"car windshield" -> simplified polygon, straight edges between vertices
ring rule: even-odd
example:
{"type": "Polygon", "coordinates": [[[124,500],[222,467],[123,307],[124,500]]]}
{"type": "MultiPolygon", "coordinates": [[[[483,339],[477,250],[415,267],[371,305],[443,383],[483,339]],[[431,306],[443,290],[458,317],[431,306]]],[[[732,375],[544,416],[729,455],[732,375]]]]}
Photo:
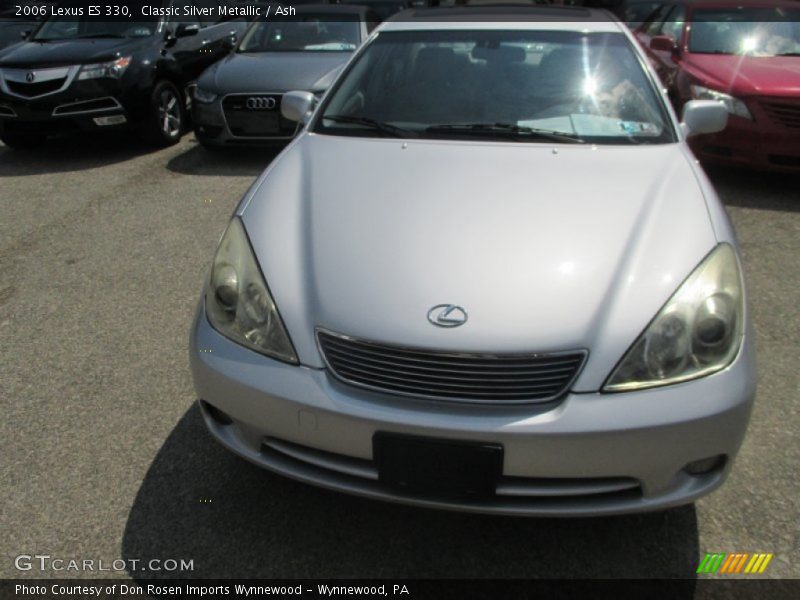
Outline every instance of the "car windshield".
{"type": "Polygon", "coordinates": [[[75,17],[54,17],[47,20],[36,32],[32,39],[40,42],[56,40],[64,40],[86,38],[108,38],[146,37],[152,35],[157,31],[159,19],[155,16],[149,19],[142,17],[135,20],[117,21],[104,21],[88,18],[76,20],[75,17]]]}
{"type": "Polygon", "coordinates": [[[283,52],[298,52],[315,51],[319,52],[354,51],[359,43],[360,22],[354,14],[352,21],[342,14],[317,14],[302,16],[290,21],[271,21],[255,23],[248,31],[237,50],[242,53],[283,52]]]}
{"type": "Polygon", "coordinates": [[[800,9],[756,8],[733,8],[729,9],[703,9],[694,12],[689,42],[689,51],[695,53],[742,55],[761,57],[786,56],[800,56],[800,9]]]}
{"type": "Polygon", "coordinates": [[[441,31],[383,32],[368,46],[333,89],[315,124],[315,132],[342,135],[491,139],[523,141],[569,141],[616,144],[669,142],[675,140],[664,106],[627,38],[623,34],[552,31],[480,31],[441,31]]]}

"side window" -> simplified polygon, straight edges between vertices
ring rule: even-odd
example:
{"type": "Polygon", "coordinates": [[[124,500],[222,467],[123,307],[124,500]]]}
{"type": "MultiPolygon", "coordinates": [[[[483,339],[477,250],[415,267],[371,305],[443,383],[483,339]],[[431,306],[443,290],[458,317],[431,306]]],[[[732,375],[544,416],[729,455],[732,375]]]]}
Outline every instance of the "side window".
{"type": "Polygon", "coordinates": [[[682,6],[676,6],[664,24],[661,30],[661,34],[671,37],[675,41],[680,43],[686,19],[686,9],[682,6]]]}
{"type": "Polygon", "coordinates": [[[651,15],[645,25],[643,30],[645,34],[651,37],[658,35],[667,14],[672,7],[671,5],[666,4],[661,6],[658,10],[651,15]]]}

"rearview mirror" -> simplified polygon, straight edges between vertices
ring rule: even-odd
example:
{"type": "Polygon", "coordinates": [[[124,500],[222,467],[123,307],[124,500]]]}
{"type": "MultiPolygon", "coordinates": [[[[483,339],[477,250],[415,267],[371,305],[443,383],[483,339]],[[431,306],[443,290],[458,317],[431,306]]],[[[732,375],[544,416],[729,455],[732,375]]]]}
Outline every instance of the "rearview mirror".
{"type": "Polygon", "coordinates": [[[712,100],[693,100],[686,103],[683,109],[681,125],[685,135],[688,137],[704,134],[716,133],[724,130],[727,124],[728,116],[728,111],[724,104],[718,101],[712,100]]]}
{"type": "Polygon", "coordinates": [[[650,39],[650,47],[652,50],[672,53],[678,51],[678,46],[675,40],[669,36],[665,35],[659,35],[650,39]]]}
{"type": "Polygon", "coordinates": [[[283,117],[291,121],[303,123],[307,118],[314,105],[315,101],[314,95],[306,91],[291,91],[283,95],[281,106],[281,113],[283,117]]]}

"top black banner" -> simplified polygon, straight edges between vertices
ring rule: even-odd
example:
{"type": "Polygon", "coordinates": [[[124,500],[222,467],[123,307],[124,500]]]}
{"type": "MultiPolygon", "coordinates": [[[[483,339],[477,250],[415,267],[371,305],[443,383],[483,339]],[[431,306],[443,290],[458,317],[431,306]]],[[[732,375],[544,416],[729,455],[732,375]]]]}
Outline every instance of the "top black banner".
{"type": "MultiPolygon", "coordinates": [[[[672,4],[666,2],[633,0],[285,0],[278,2],[259,0],[15,0],[0,0],[0,20],[14,20],[39,21],[50,18],[81,21],[88,20],[137,23],[164,20],[169,22],[211,24],[235,20],[305,20],[309,18],[308,11],[328,7],[334,13],[337,5],[360,5],[370,9],[370,18],[378,21],[391,15],[392,20],[465,21],[535,22],[540,21],[608,21],[617,20],[642,22],[661,4],[672,4]]],[[[699,16],[701,20],[735,20],[751,22],[774,21],[790,21],[797,27],[800,22],[800,0],[748,0],[743,2],[718,5],[715,9],[725,9],[725,14],[699,16]]],[[[686,14],[674,10],[673,15],[662,15],[659,20],[684,19],[686,14]]],[[[342,13],[342,20],[353,18],[342,13]]]]}

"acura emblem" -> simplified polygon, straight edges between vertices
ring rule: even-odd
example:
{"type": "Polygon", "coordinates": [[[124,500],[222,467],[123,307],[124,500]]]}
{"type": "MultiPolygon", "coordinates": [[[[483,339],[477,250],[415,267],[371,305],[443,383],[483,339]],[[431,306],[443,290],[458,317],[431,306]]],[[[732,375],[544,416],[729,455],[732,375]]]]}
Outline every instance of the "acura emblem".
{"type": "Polygon", "coordinates": [[[251,97],[247,99],[246,104],[247,108],[251,110],[272,110],[276,108],[277,102],[275,98],[266,96],[264,97],[251,97]]]}
{"type": "Polygon", "coordinates": [[[430,323],[440,327],[451,328],[463,325],[467,320],[468,316],[465,310],[459,306],[451,304],[440,304],[433,307],[428,311],[427,316],[430,323]]]}
{"type": "Polygon", "coordinates": [[[35,81],[36,76],[34,72],[28,72],[25,77],[26,82],[31,83],[35,81]]]}

